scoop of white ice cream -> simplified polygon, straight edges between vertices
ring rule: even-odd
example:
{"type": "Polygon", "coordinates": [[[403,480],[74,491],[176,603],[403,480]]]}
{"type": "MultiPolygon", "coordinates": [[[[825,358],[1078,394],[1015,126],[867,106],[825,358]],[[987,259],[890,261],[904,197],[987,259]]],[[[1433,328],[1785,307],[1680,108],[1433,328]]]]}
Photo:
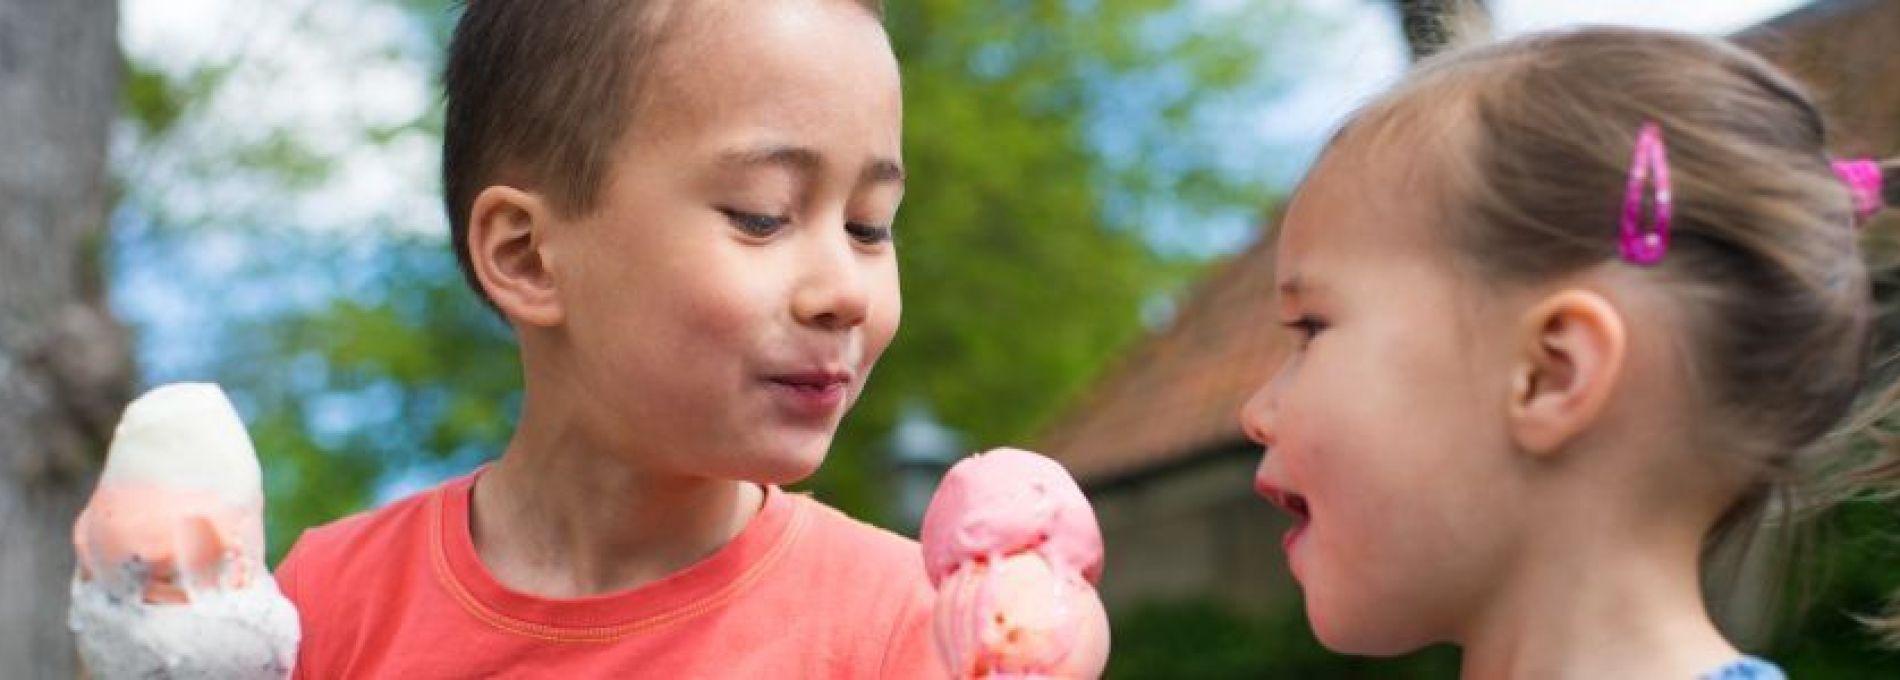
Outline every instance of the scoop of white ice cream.
{"type": "Polygon", "coordinates": [[[216,494],[234,504],[252,503],[261,495],[261,474],[255,451],[237,412],[220,387],[209,383],[175,383],[154,388],[128,405],[114,434],[100,485],[142,483],[183,490],[199,490],[216,494]]]}
{"type": "Polygon", "coordinates": [[[196,591],[189,603],[146,603],[139,599],[113,596],[100,582],[73,581],[69,626],[75,632],[81,657],[91,676],[102,680],[168,678],[213,678],[239,680],[281,680],[291,674],[301,633],[296,610],[280,593],[267,573],[244,589],[228,591],[196,591]]]}

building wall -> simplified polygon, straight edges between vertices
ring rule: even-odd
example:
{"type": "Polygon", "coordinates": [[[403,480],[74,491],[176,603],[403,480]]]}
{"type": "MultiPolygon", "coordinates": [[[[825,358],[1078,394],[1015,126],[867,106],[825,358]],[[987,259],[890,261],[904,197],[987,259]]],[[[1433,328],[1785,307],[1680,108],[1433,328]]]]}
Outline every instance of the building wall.
{"type": "Polygon", "coordinates": [[[1247,612],[1260,613],[1286,604],[1297,594],[1281,553],[1280,540],[1289,525],[1288,518],[1252,492],[1252,480],[1260,449],[1236,443],[1169,469],[1126,480],[1089,486],[1088,491],[1104,532],[1108,552],[1101,592],[1111,613],[1122,612],[1145,600],[1167,600],[1211,596],[1247,612]]]}

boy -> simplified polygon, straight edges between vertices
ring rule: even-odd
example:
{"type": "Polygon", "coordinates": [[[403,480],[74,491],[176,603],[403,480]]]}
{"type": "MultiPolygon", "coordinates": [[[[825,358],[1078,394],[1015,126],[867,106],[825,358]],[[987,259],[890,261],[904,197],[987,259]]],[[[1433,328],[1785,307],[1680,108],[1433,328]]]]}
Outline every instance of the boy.
{"type": "Polygon", "coordinates": [[[306,677],[930,677],[942,675],[927,632],[932,600],[915,544],[776,487],[812,474],[899,320],[899,293],[890,224],[902,193],[899,73],[873,0],[470,0],[453,39],[448,60],[444,179],[456,253],[471,284],[517,330],[526,390],[517,432],[497,463],[387,507],[306,532],[283,563],[278,579],[301,611],[304,637],[297,672],[306,677]]]}

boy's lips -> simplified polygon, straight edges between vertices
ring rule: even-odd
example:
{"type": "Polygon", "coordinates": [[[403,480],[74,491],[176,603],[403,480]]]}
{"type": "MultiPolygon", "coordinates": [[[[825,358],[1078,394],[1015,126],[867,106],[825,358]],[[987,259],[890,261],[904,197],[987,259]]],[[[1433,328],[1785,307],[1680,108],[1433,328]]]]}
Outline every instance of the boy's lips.
{"type": "Polygon", "coordinates": [[[842,406],[856,377],[849,370],[830,368],[819,368],[768,375],[767,383],[785,406],[798,416],[806,418],[827,418],[842,406]]]}

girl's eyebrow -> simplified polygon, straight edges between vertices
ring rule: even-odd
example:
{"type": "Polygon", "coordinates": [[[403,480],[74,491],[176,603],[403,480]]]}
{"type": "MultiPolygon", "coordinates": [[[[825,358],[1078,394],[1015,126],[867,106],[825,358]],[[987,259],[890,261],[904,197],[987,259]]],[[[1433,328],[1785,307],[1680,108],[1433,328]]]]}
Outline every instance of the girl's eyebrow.
{"type": "Polygon", "coordinates": [[[1294,273],[1277,283],[1277,299],[1283,307],[1290,305],[1299,306],[1311,303],[1324,303],[1331,292],[1324,280],[1317,280],[1302,273],[1294,273]]]}
{"type": "Polygon", "coordinates": [[[1308,285],[1302,276],[1297,273],[1282,280],[1278,285],[1278,293],[1284,299],[1298,299],[1306,289],[1308,285]]]}

